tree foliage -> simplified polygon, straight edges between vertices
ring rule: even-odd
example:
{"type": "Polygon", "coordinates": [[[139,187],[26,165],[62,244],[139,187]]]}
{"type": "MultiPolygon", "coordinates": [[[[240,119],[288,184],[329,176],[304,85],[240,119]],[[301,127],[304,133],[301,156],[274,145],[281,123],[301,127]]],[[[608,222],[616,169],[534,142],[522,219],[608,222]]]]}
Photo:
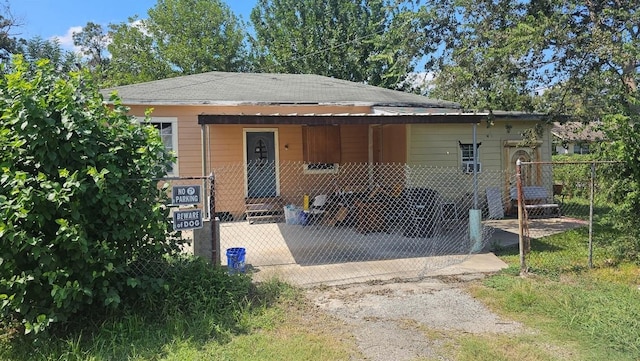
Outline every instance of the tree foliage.
{"type": "Polygon", "coordinates": [[[131,17],[127,23],[113,24],[109,25],[109,33],[112,41],[107,48],[112,56],[108,73],[108,83],[114,85],[127,84],[150,81],[169,77],[174,74],[170,64],[162,59],[153,38],[146,33],[145,28],[145,22],[135,17],[131,17]]]}
{"type": "Polygon", "coordinates": [[[104,308],[117,307],[124,296],[158,287],[158,280],[137,276],[132,268],[137,262],[150,261],[177,250],[177,245],[168,240],[168,211],[162,204],[167,196],[153,179],[164,174],[172,162],[154,126],[134,123],[115,97],[113,109],[105,105],[87,71],[60,75],[48,61],[40,61],[33,71],[21,57],[17,57],[11,70],[0,78],[0,225],[0,313],[4,319],[14,319],[22,322],[27,332],[40,331],[52,322],[60,322],[91,307],[104,308]]]}
{"type": "Polygon", "coordinates": [[[392,1],[376,0],[348,1],[344,0],[259,0],[251,15],[251,20],[256,34],[251,40],[254,59],[254,70],[265,72],[310,73],[387,87],[396,87],[404,80],[407,74],[415,65],[416,54],[419,50],[411,40],[417,40],[408,34],[417,34],[405,31],[411,26],[411,18],[407,16],[406,9],[395,5],[392,1]]]}
{"type": "Polygon", "coordinates": [[[74,45],[80,48],[82,54],[85,58],[84,64],[89,67],[92,73],[101,80],[104,79],[106,70],[109,63],[109,58],[106,51],[106,48],[109,41],[107,34],[102,26],[92,22],[88,22],[82,29],[80,32],[74,32],[72,36],[74,45]]]}
{"type": "Polygon", "coordinates": [[[246,67],[245,31],[243,25],[226,4],[218,0],[159,0],[155,6],[148,11],[148,18],[143,20],[133,17],[126,23],[109,25],[109,35],[111,39],[108,49],[111,54],[113,66],[110,70],[110,82],[117,85],[164,78],[177,75],[185,75],[213,71],[239,71],[246,67]]]}
{"type": "Polygon", "coordinates": [[[434,97],[457,101],[467,108],[478,109],[530,110],[532,84],[530,80],[533,74],[525,63],[529,61],[535,61],[536,53],[518,33],[518,27],[525,11],[523,2],[483,0],[477,2],[464,0],[447,0],[443,1],[426,1],[425,13],[432,20],[427,20],[425,31],[434,35],[428,39],[428,46],[440,49],[436,54],[431,52],[426,64],[427,70],[436,73],[434,86],[429,95],[434,97]]]}
{"type": "Polygon", "coordinates": [[[21,52],[26,62],[30,62],[35,69],[38,60],[47,59],[52,65],[56,69],[63,73],[67,73],[76,68],[80,60],[76,54],[70,51],[66,51],[62,49],[58,40],[45,40],[40,37],[34,37],[34,38],[27,40],[22,48],[21,52]]]}
{"type": "Polygon", "coordinates": [[[482,0],[424,1],[425,10],[436,20],[427,22],[424,30],[432,33],[429,44],[431,48],[438,46],[442,51],[427,62],[428,69],[437,73],[435,87],[431,94],[452,100],[460,101],[469,108],[480,109],[535,110],[555,113],[587,115],[602,114],[610,111],[610,107],[627,102],[620,96],[636,88],[639,60],[639,43],[638,24],[640,20],[639,4],[632,0],[616,0],[564,1],[556,0],[534,1],[482,0]],[[535,97],[536,91],[549,94],[543,98],[535,97]]]}
{"type": "Polygon", "coordinates": [[[182,74],[192,74],[215,70],[222,71],[234,71],[242,69],[244,56],[244,30],[238,18],[225,3],[219,0],[159,0],[155,7],[149,9],[149,19],[147,27],[157,43],[158,51],[168,63],[182,74]]]}

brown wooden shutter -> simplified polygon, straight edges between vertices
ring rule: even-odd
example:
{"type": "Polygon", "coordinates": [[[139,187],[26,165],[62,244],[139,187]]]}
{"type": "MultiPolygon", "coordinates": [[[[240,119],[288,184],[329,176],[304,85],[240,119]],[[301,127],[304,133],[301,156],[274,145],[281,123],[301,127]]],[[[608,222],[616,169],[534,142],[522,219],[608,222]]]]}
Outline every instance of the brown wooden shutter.
{"type": "Polygon", "coordinates": [[[340,127],[329,125],[327,126],[324,125],[320,126],[303,126],[303,157],[305,163],[340,163],[341,155],[340,127]]]}

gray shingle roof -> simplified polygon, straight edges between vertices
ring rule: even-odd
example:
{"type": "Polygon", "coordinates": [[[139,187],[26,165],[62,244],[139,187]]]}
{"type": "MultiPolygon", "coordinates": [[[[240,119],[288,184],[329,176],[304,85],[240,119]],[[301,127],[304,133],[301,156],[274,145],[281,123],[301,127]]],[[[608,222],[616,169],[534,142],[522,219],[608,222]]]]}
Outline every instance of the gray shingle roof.
{"type": "Polygon", "coordinates": [[[555,121],[551,133],[564,141],[583,141],[587,142],[600,141],[605,139],[605,133],[599,128],[603,125],[597,122],[586,124],[579,122],[569,122],[562,124],[555,121]]]}
{"type": "Polygon", "coordinates": [[[397,106],[447,108],[460,109],[457,103],[433,99],[414,94],[398,91],[316,75],[303,74],[238,73],[222,72],[210,72],[104,89],[102,93],[106,96],[116,90],[124,104],[131,105],[137,104],[148,105],[217,105],[288,104],[326,104],[381,106],[397,106]]]}

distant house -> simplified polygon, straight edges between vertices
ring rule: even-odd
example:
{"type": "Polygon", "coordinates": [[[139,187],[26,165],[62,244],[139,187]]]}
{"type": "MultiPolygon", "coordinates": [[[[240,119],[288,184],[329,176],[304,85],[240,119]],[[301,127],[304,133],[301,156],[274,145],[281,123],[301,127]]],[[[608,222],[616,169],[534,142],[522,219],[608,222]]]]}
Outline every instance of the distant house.
{"type": "MultiPolygon", "coordinates": [[[[151,121],[159,128],[167,146],[177,154],[177,160],[172,176],[204,176],[216,168],[231,164],[244,165],[245,169],[230,186],[234,194],[245,195],[236,200],[226,200],[218,204],[219,208],[232,213],[241,213],[246,198],[281,197],[286,200],[299,189],[305,176],[321,177],[339,172],[343,164],[359,163],[368,164],[389,163],[454,168],[463,176],[473,173],[474,158],[477,154],[479,173],[504,170],[512,175],[517,159],[528,161],[549,161],[552,151],[550,127],[546,126],[543,135],[537,144],[524,146],[521,134],[539,122],[541,117],[535,114],[494,112],[491,127],[487,125],[488,114],[467,112],[456,103],[433,99],[418,95],[315,75],[210,72],[106,89],[104,94],[116,91],[133,116],[143,117],[147,108],[153,108],[151,121]],[[284,179],[280,176],[282,165],[299,161],[298,180],[284,179]],[[473,125],[477,128],[477,149],[473,147],[473,125]]],[[[507,195],[511,180],[506,176],[496,185],[507,195]]],[[[363,187],[370,187],[371,174],[362,176],[363,187]]],[[[541,182],[540,178],[532,177],[528,183],[541,182]]],[[[467,175],[464,182],[471,182],[467,175]]],[[[451,180],[451,187],[458,181],[451,180]]]]}
{"type": "Polygon", "coordinates": [[[588,154],[593,144],[604,140],[604,133],[599,129],[600,123],[585,124],[578,122],[570,122],[562,123],[554,122],[551,132],[553,139],[554,154],[588,154]]]}

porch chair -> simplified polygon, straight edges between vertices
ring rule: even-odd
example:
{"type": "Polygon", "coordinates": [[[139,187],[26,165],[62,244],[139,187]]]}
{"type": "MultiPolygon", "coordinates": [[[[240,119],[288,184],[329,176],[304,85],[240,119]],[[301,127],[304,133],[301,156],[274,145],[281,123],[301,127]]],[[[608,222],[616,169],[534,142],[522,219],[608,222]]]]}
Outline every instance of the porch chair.
{"type": "Polygon", "coordinates": [[[325,207],[327,203],[328,196],[324,194],[316,195],[311,203],[308,210],[304,211],[307,215],[308,223],[314,223],[317,219],[322,218],[325,212],[325,207]]]}

